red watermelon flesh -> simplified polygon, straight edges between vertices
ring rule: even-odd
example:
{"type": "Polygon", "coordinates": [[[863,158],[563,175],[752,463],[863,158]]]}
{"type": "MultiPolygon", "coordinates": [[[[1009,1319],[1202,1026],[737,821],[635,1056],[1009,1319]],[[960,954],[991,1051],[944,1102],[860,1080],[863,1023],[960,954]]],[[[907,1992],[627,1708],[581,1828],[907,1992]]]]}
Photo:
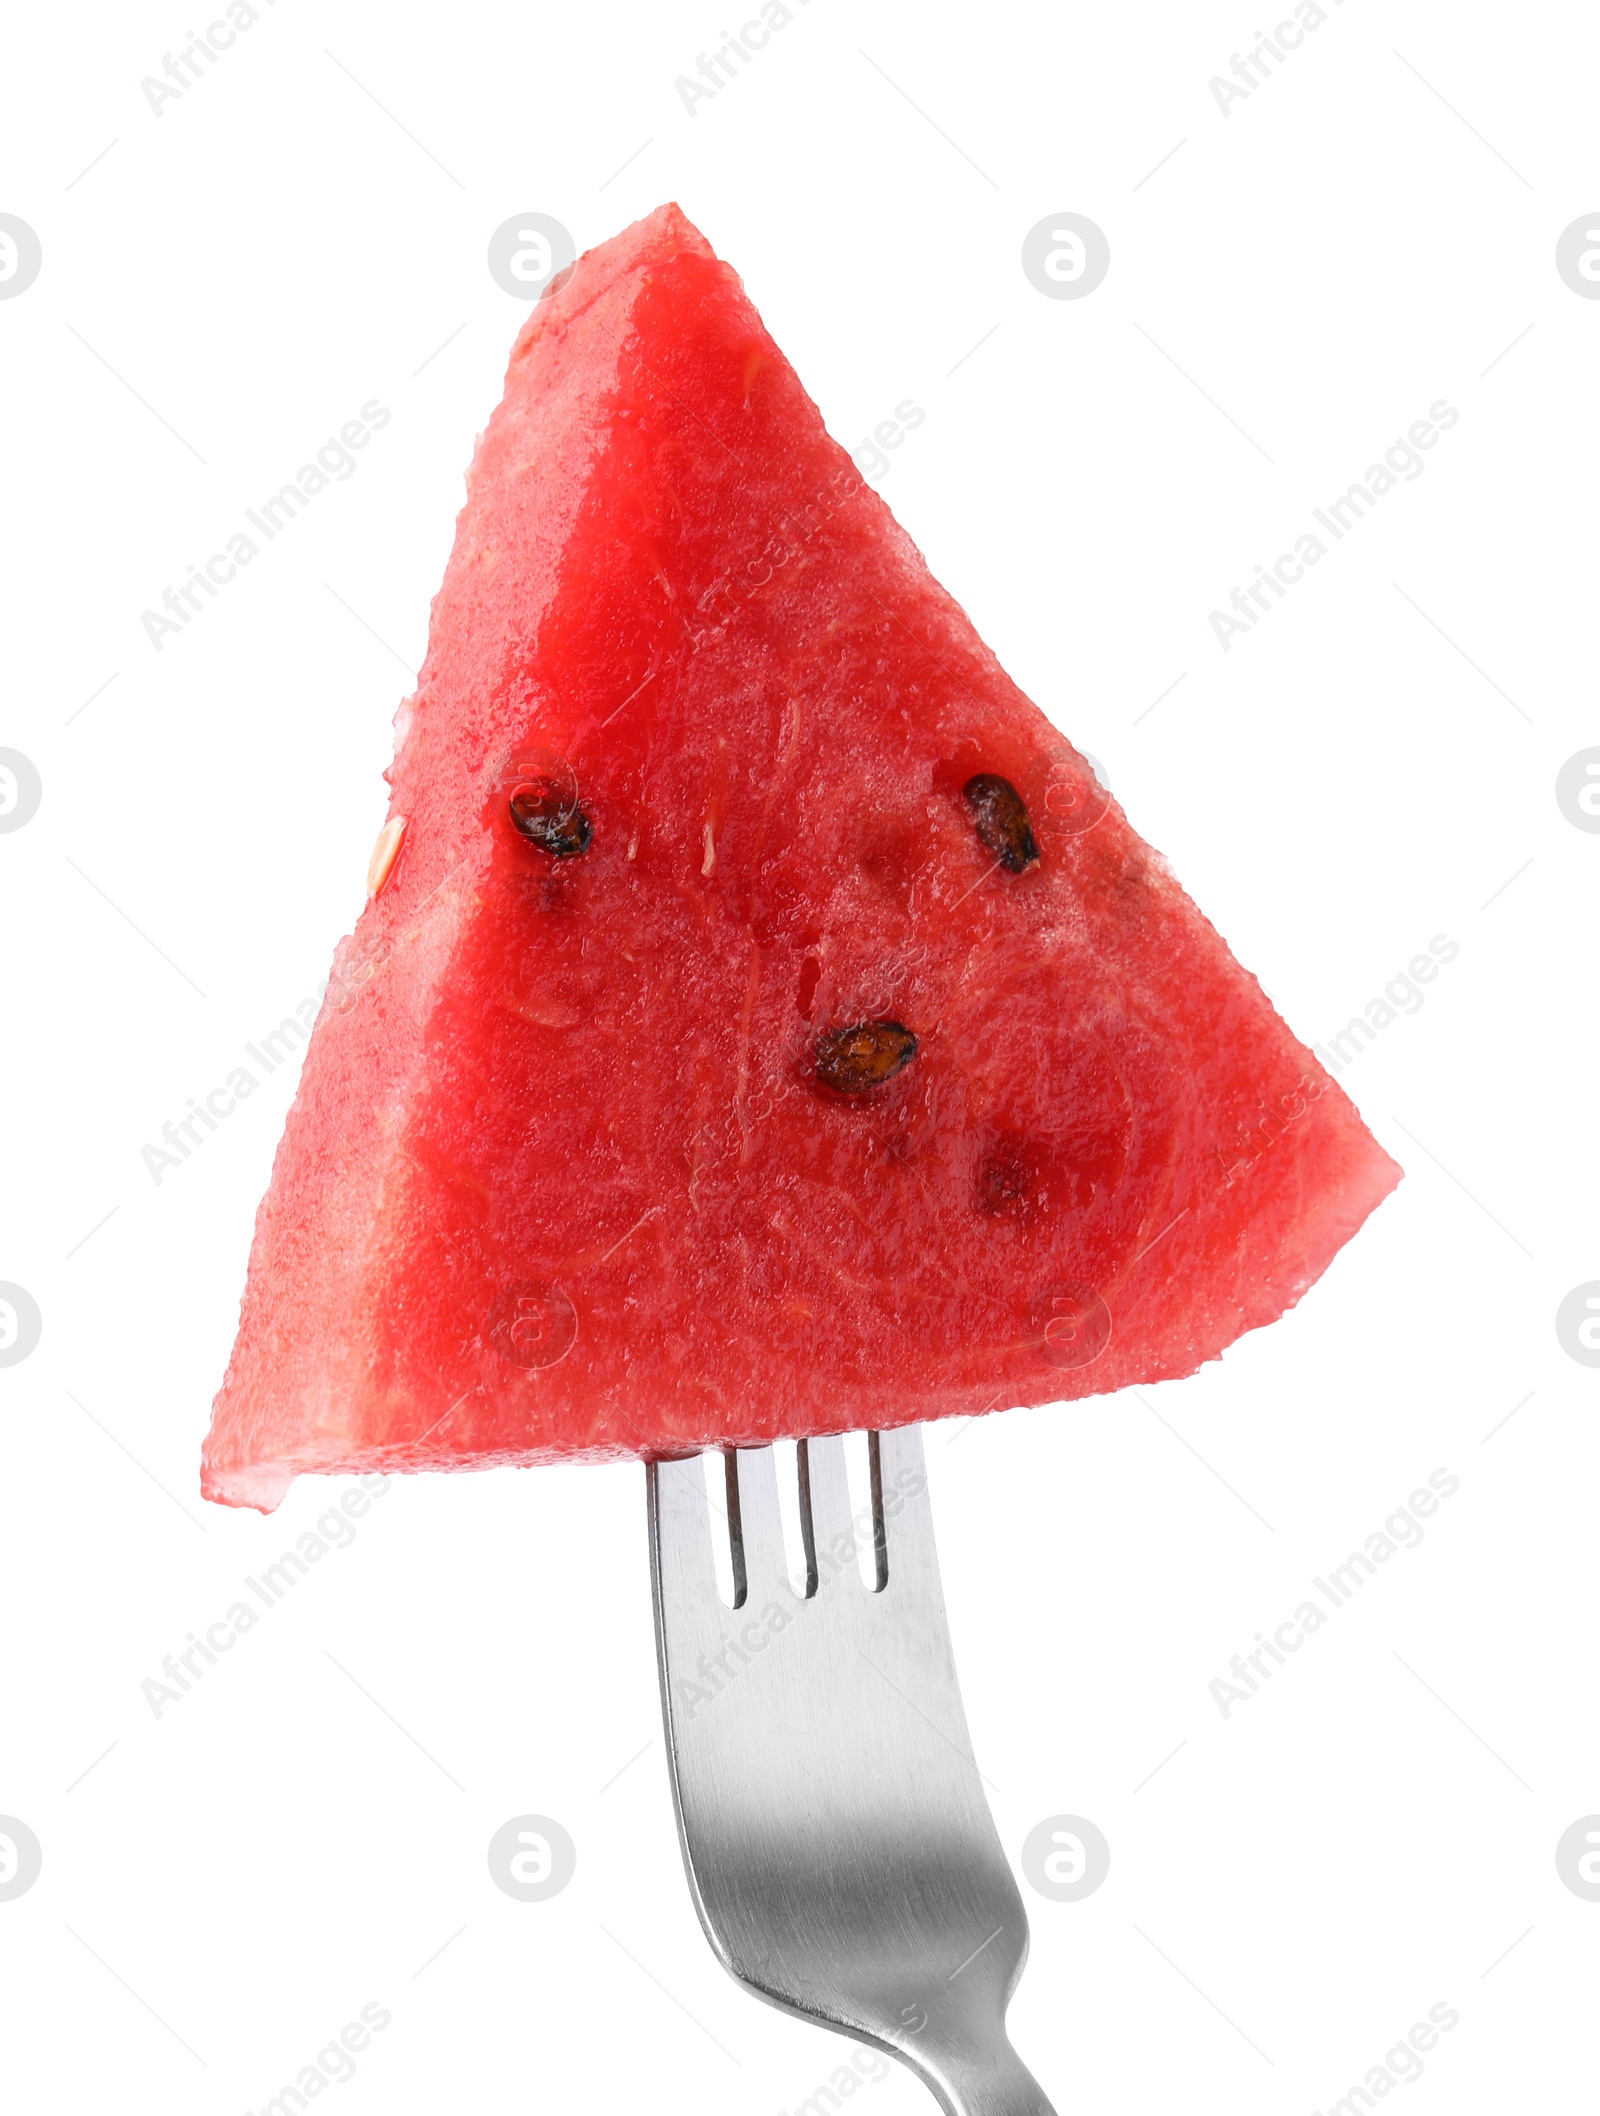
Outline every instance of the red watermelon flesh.
{"type": "Polygon", "coordinates": [[[453,1469],[679,1451],[982,1412],[1185,1375],[1298,1300],[1401,1173],[1072,748],[1008,678],[824,424],[729,268],[671,205],[586,255],[531,313],[475,460],[416,695],[400,709],[391,816],[406,819],[398,857],[338,954],[257,1228],[237,1341],[203,1456],[207,1496],[270,1510],[299,1471],[453,1469]]]}

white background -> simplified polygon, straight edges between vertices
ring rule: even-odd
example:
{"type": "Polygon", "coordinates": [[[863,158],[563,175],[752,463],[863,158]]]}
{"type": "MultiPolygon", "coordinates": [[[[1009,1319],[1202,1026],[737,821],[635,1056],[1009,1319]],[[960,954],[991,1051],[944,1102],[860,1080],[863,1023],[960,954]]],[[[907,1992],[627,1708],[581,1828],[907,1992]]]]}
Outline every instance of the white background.
{"type": "MultiPolygon", "coordinates": [[[[1596,1377],[1556,1341],[1557,1302],[1600,1271],[1593,1219],[1594,870],[1600,847],[1557,808],[1557,769],[1600,737],[1592,650],[1599,312],[1554,271],[1556,237],[1595,204],[1592,10],[1348,1],[1225,117],[1207,86],[1265,19],[1227,4],[955,10],[811,0],[736,82],[688,116],[673,84],[732,22],[706,5],[276,5],[159,118],[139,88],[197,17],[93,1],[10,21],[0,204],[38,230],[44,271],[1,315],[5,743],[38,765],[44,805],[0,846],[9,1019],[1,1272],[41,1305],[40,1348],[0,1375],[1,1806],[42,1840],[42,1878],[0,1909],[1,2078],[19,2108],[257,2110],[370,2000],[394,2015],[334,2097],[340,2108],[793,2110],[849,2049],[744,1997],[713,1962],[684,1888],[661,1755],[637,1466],[399,1480],[340,1550],[159,1721],[139,1688],[344,1488],[304,1480],[270,1521],[202,1503],[196,1462],[291,1081],[281,1072],[157,1187],[140,1152],[318,984],[360,905],[397,700],[411,687],[470,458],[524,311],[487,274],[487,237],[513,213],[552,213],[584,247],[673,196],[729,259],[847,446],[909,397],[927,412],[881,482],[885,496],[1011,671],[1084,749],[1302,1037],[1325,1041],[1439,932],[1460,955],[1343,1078],[1408,1179],[1296,1312],[1187,1383],[931,1433],[930,1470],[967,1711],[1008,1849],[1053,1813],[1090,1816],[1112,1843],[1111,1878],[1079,1904],[1029,1897],[1034,1950],[1011,2013],[1016,2041],[1062,2110],[1322,2111],[1442,1999],[1461,2017],[1399,2099],[1453,2111],[1576,2106],[1590,2092],[1600,1909],[1561,1885],[1555,1840],[1600,1803],[1594,1685],[1596,1377]],[[372,397],[394,413],[358,463],[158,654],[139,618],[372,397]],[[1207,1686],[1441,1465],[1460,1492],[1259,1694],[1224,1720],[1207,1686]],[[1460,422],[1284,602],[1224,654],[1207,618],[1442,397],[1460,422]],[[528,1810],[558,1817],[578,1844],[577,1879],[543,1905],[499,1893],[483,1856],[495,1827],[528,1810]],[[1089,299],[1047,301],[1019,268],[1024,234],[1065,209],[1107,231],[1111,274],[1089,299]]],[[[900,2069],[858,2092],[882,2116],[932,2105],[900,2069]]]]}

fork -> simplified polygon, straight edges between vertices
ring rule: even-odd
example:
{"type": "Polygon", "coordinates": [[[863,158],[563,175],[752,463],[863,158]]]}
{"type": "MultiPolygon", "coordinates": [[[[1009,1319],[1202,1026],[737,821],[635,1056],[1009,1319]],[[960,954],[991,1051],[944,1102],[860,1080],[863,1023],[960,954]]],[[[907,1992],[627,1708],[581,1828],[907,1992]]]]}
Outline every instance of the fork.
{"type": "Polygon", "coordinates": [[[895,2055],[929,2086],[947,2116],[1054,2116],[1050,2104],[1009,2043],[1004,2014],[1027,1953],[1027,1922],[972,1757],[943,1606],[920,1431],[907,1427],[869,1436],[872,1513],[852,1522],[842,1438],[800,1441],[798,1452],[805,1591],[788,1579],[773,1449],[728,1451],[717,1479],[715,1454],[647,1464],[651,1567],[666,1743],[680,1839],[694,1903],[713,1950],[735,1980],[764,2001],[895,2055]],[[717,1591],[708,1482],[725,1488],[734,1607],[717,1591]],[[877,1592],[863,1581],[857,1553],[872,1549],[877,1592]]]}

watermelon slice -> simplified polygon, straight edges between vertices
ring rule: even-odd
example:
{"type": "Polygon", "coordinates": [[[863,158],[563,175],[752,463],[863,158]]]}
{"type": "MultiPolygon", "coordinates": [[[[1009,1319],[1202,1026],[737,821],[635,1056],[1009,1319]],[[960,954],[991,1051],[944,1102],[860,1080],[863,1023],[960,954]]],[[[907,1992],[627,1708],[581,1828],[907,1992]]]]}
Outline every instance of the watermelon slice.
{"type": "Polygon", "coordinates": [[[417,692],[399,711],[391,809],[357,930],[341,944],[256,1231],[239,1334],[203,1456],[207,1496],[270,1511],[297,1472],[442,1469],[674,1452],[988,1411],[1185,1375],[1298,1300],[1401,1173],[1067,742],[1013,684],[837,444],[728,267],[672,205],[584,256],[536,307],[514,346],[504,397],[479,445],[417,692]]]}

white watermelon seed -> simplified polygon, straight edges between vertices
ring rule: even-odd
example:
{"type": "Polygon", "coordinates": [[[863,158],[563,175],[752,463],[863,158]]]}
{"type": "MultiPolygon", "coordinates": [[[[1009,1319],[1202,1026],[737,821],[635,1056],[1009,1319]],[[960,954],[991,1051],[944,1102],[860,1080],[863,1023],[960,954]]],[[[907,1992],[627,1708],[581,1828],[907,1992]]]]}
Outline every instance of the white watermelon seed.
{"type": "Polygon", "coordinates": [[[367,892],[369,900],[375,897],[382,889],[397,860],[406,829],[407,819],[403,816],[395,816],[385,823],[378,836],[371,855],[367,872],[367,892]]]}

